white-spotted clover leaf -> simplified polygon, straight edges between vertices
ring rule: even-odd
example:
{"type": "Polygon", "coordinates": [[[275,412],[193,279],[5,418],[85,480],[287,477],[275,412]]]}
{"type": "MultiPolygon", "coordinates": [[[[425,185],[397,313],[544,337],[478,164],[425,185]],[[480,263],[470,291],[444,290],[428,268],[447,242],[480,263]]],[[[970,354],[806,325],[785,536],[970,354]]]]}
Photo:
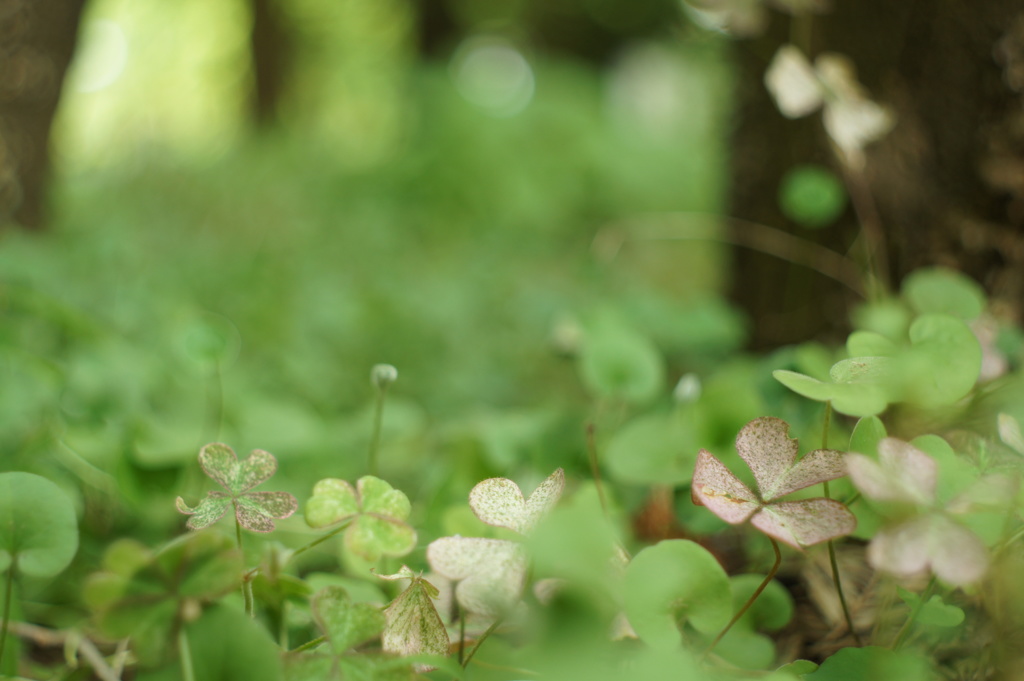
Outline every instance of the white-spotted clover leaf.
{"type": "Polygon", "coordinates": [[[188,507],[180,496],[176,500],[176,506],[179,512],[190,516],[186,526],[191,530],[200,530],[217,522],[225,513],[229,506],[233,506],[238,524],[254,532],[267,533],[274,530],[274,519],[284,519],[289,517],[298,509],[298,503],[294,496],[285,492],[254,492],[250,490],[272,477],[277,470],[277,461],[273,455],[263,450],[253,450],[247,459],[240,461],[231,447],[221,443],[211,443],[202,447],[198,458],[203,471],[228,492],[212,491],[194,508],[188,507]]]}
{"type": "Polygon", "coordinates": [[[385,481],[373,476],[364,476],[357,481],[355,488],[344,480],[329,478],[321,480],[314,486],[312,495],[306,504],[305,517],[309,527],[320,528],[344,522],[351,523],[345,531],[344,542],[346,550],[371,562],[379,560],[382,556],[399,557],[406,555],[415,547],[417,535],[414,529],[406,523],[411,511],[411,505],[406,495],[385,481]]]}
{"type": "Polygon", "coordinates": [[[700,450],[691,487],[693,503],[704,506],[730,524],[740,524],[747,521],[769,536],[799,549],[849,534],[856,528],[856,518],[841,502],[826,498],[780,501],[780,497],[813,485],[844,476],[846,472],[842,454],[834,450],[814,450],[797,461],[798,442],[788,437],[789,424],[777,418],[763,417],[748,423],[737,436],[736,449],[753,473],[758,489],[756,493],[740,480],[718,459],[708,451],[700,450]]]}
{"type": "MultiPolygon", "coordinates": [[[[510,610],[518,601],[524,588],[528,561],[525,549],[521,543],[510,540],[453,536],[437,539],[427,547],[427,559],[433,571],[450,580],[457,582],[455,597],[462,610],[487,617],[498,617],[510,610]]],[[[527,534],[533,530],[542,516],[556,504],[564,489],[565,482],[563,469],[558,469],[543,481],[527,500],[513,481],[503,478],[492,478],[478,483],[470,493],[470,506],[480,520],[490,525],[507,528],[521,534],[527,534]]]]}
{"type": "MultiPolygon", "coordinates": [[[[449,652],[450,642],[446,628],[433,602],[439,595],[439,589],[404,565],[397,574],[379,576],[384,580],[410,580],[409,586],[390,603],[383,611],[386,622],[382,636],[383,651],[404,656],[424,654],[447,656],[449,652]]],[[[429,667],[419,666],[419,671],[427,671],[429,667]]]]}
{"type": "Polygon", "coordinates": [[[980,478],[944,505],[939,495],[941,472],[935,459],[911,444],[894,438],[885,438],[878,443],[878,460],[859,454],[849,454],[847,463],[852,481],[861,492],[890,522],[876,533],[868,547],[868,562],[877,569],[903,576],[912,576],[929,570],[945,582],[959,587],[974,583],[986,573],[989,561],[985,544],[976,534],[956,520],[954,516],[969,511],[976,505],[971,499],[984,496],[996,504],[1009,493],[1001,489],[1000,479],[991,477],[980,478]]]}

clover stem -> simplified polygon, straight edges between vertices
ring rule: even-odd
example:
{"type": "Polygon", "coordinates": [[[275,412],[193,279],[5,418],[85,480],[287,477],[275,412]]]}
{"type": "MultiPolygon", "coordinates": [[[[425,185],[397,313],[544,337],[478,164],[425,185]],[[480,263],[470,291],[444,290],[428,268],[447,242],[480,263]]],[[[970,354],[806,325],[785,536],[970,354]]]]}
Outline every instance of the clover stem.
{"type": "Polygon", "coordinates": [[[7,576],[5,582],[4,605],[3,609],[2,622],[0,625],[0,663],[2,663],[8,632],[11,606],[11,602],[13,597],[13,586],[16,561],[12,559],[12,561],[7,571],[7,576]]]}
{"type": "MultiPolygon", "coordinates": [[[[844,594],[835,550],[834,541],[830,539],[828,543],[828,551],[833,580],[847,626],[857,645],[862,646],[863,644],[859,634],[854,627],[851,614],[844,594]]],[[[828,437],[832,412],[831,401],[826,401],[823,421],[822,442],[822,449],[828,449],[828,437]]],[[[830,499],[829,481],[823,481],[824,497],[830,499]]]]}
{"type": "Polygon", "coordinates": [[[877,300],[889,287],[888,264],[884,231],[880,215],[863,171],[852,167],[847,163],[840,163],[848,194],[861,228],[861,237],[866,258],[866,264],[869,276],[866,287],[869,300],[877,300]]]}
{"type": "Polygon", "coordinates": [[[336,528],[301,547],[292,552],[290,558],[294,558],[303,553],[326,541],[344,530],[349,526],[350,522],[345,522],[336,528]]]}
{"type": "Polygon", "coordinates": [[[823,420],[823,428],[821,440],[821,449],[828,449],[828,441],[832,412],[832,406],[831,401],[825,401],[825,410],[823,420]]]}
{"type": "Polygon", "coordinates": [[[184,627],[178,631],[178,639],[179,651],[182,668],[182,677],[183,681],[195,681],[195,676],[190,646],[184,627]]]}
{"type": "Polygon", "coordinates": [[[596,444],[596,428],[595,423],[591,422],[586,425],[586,439],[588,458],[595,486],[601,507],[606,519],[610,519],[609,512],[600,473],[598,462],[598,456],[596,444]]]}
{"type": "Polygon", "coordinates": [[[245,612],[250,618],[254,618],[254,605],[252,579],[244,578],[242,582],[242,588],[245,606],[245,612]]]}
{"type": "Polygon", "coordinates": [[[462,667],[466,668],[481,646],[484,641],[495,631],[503,619],[499,617],[485,630],[469,653],[462,662],[462,667]]]}
{"type": "Polygon", "coordinates": [[[844,616],[848,629],[853,636],[858,647],[864,645],[859,634],[854,627],[851,614],[845,597],[841,581],[833,540],[828,540],[828,550],[833,579],[834,583],[844,616]]]}
{"type": "Polygon", "coordinates": [[[461,612],[459,618],[459,622],[460,642],[458,652],[458,661],[461,666],[464,662],[465,650],[465,618],[461,612]]]}
{"type": "Polygon", "coordinates": [[[769,537],[775,554],[775,562],[764,580],[739,610],[734,615],[727,625],[715,638],[705,651],[702,657],[706,658],[740,618],[744,615],[776,575],[781,564],[781,551],[776,541],[769,537]]]}
{"type": "Polygon", "coordinates": [[[326,636],[320,636],[290,651],[290,653],[296,653],[305,651],[313,648],[325,642],[326,640],[326,636]]]}
{"type": "Polygon", "coordinates": [[[388,387],[388,383],[383,382],[377,385],[374,414],[373,430],[369,450],[369,474],[376,476],[378,472],[378,456],[380,445],[384,405],[388,387]]]}
{"type": "MultiPolygon", "coordinates": [[[[243,575],[241,587],[244,601],[246,614],[253,617],[253,607],[251,585],[251,579],[248,574],[243,575]]],[[[237,543],[240,553],[244,554],[242,539],[241,525],[236,512],[235,519],[236,537],[237,543]]]]}
{"type": "Polygon", "coordinates": [[[936,583],[936,577],[933,575],[927,585],[913,609],[894,639],[890,647],[894,652],[898,652],[902,646],[914,622],[925,603],[930,597],[936,583]]]}

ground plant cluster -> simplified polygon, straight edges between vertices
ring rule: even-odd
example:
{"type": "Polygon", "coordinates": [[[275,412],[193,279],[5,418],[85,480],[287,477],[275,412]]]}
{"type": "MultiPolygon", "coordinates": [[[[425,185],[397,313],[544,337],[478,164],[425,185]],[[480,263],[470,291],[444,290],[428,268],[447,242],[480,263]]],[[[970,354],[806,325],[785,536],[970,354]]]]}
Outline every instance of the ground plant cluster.
{"type": "MultiPolygon", "coordinates": [[[[536,100],[521,113],[479,126],[480,110],[451,98],[442,68],[416,71],[420,118],[398,161],[347,167],[307,140],[271,136],[189,171],[149,158],[144,172],[113,171],[69,179],[57,190],[61,221],[50,235],[4,234],[0,250],[0,678],[66,681],[524,681],[1015,681],[1024,677],[1024,330],[971,279],[950,267],[925,267],[889,284],[880,227],[852,205],[863,228],[856,254],[836,257],[859,274],[843,280],[862,300],[847,313],[845,342],[808,341],[758,354],[744,351],[747,320],[722,295],[726,259],[720,230],[688,231],[679,250],[622,217],[703,215],[711,225],[721,209],[721,72],[692,70],[707,94],[705,108],[659,139],[627,140],[597,114],[600,86],[589,74],[538,61],[536,100]]],[[[827,52],[813,59],[786,43],[768,61],[763,84],[787,119],[818,116],[830,166],[795,167],[780,190],[781,211],[802,229],[828,228],[864,184],[870,146],[898,124],[889,110],[870,98],[847,59],[827,52]]],[[[694,41],[687,57],[720,55],[721,43],[694,41]]],[[[642,58],[671,62],[660,47],[642,58]]]]}
{"type": "MultiPolygon", "coordinates": [[[[518,467],[521,482],[497,475],[466,485],[473,471],[452,471],[453,484],[428,480],[434,500],[393,464],[387,397],[401,388],[400,372],[390,364],[373,366],[365,448],[347,452],[343,467],[317,460],[323,477],[298,494],[274,490],[277,470],[302,460],[258,449],[241,456],[226,443],[207,443],[169,479],[183,494],[150,513],[179,514],[178,537],[157,545],[126,537],[104,542],[96,534],[95,499],[29,471],[2,473],[3,670],[23,678],[188,679],[634,678],[639,679],[990,679],[1021,670],[1020,633],[1024,624],[1024,437],[1020,426],[1019,330],[1003,327],[996,336],[978,334],[991,320],[978,285],[949,270],[931,269],[907,277],[898,296],[863,306],[844,349],[810,344],[780,352],[758,364],[725,362],[710,375],[685,374],[667,399],[656,398],[666,387],[648,376],[651,346],[620,329],[612,339],[585,335],[575,357],[579,379],[600,406],[562,466],[549,471],[518,467]],[[444,487],[464,492],[462,502],[436,500],[444,487]]],[[[90,462],[75,455],[72,472],[98,476],[90,462]]]]}

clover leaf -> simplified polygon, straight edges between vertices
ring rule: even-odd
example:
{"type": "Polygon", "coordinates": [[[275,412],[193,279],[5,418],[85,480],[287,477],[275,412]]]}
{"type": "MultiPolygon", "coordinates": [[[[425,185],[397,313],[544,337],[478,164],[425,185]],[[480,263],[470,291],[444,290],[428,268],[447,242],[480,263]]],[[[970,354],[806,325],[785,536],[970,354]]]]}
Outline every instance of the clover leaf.
{"type": "Polygon", "coordinates": [[[68,497],[56,484],[38,475],[22,472],[0,473],[0,572],[16,568],[18,572],[35,577],[52,577],[65,569],[72,560],[77,550],[79,536],[75,511],[68,497]]]}
{"type": "Polygon", "coordinates": [[[733,612],[729,578],[716,558],[700,545],[688,540],[666,540],[640,551],[627,566],[624,583],[625,611],[629,621],[636,633],[645,643],[659,650],[670,650],[678,647],[681,640],[679,623],[684,620],[700,632],[711,634],[725,626],[733,612]]]}
{"type": "Polygon", "coordinates": [[[527,534],[532,531],[540,519],[558,500],[564,490],[565,483],[563,470],[559,468],[536,488],[529,498],[525,499],[519,487],[513,481],[503,478],[492,478],[478,483],[471,491],[469,497],[470,506],[480,520],[489,525],[508,528],[520,534],[527,534]]]}
{"type": "Polygon", "coordinates": [[[961,319],[945,314],[931,313],[917,317],[907,331],[907,343],[900,345],[880,334],[867,331],[854,332],[848,339],[847,349],[851,357],[834,364],[830,371],[830,381],[821,381],[797,372],[781,370],[772,373],[776,380],[797,393],[814,400],[831,402],[836,411],[858,417],[872,416],[884,411],[890,403],[903,402],[928,409],[951,405],[965,396],[977,382],[981,370],[982,348],[973,331],[961,319]]]}
{"type": "Polygon", "coordinates": [[[224,488],[228,492],[212,491],[194,508],[188,507],[180,496],[175,501],[179,512],[191,516],[186,525],[191,530],[203,529],[218,521],[225,513],[229,505],[234,506],[236,521],[240,526],[255,532],[266,533],[274,529],[273,519],[283,519],[291,516],[299,506],[294,496],[285,492],[254,492],[248,491],[275,475],[277,464],[275,457],[264,450],[254,450],[246,460],[240,462],[232,448],[223,443],[212,443],[204,446],[199,453],[199,462],[205,473],[224,488]]]}
{"type": "Polygon", "coordinates": [[[329,586],[316,593],[311,601],[314,619],[325,634],[331,649],[337,655],[342,655],[351,649],[374,638],[380,634],[385,624],[385,617],[379,608],[367,603],[352,603],[348,593],[341,587],[329,586]]]}
{"type": "Polygon", "coordinates": [[[315,529],[343,522],[351,523],[345,531],[344,544],[348,551],[373,563],[383,556],[398,557],[406,555],[415,547],[417,535],[414,529],[405,522],[411,513],[411,505],[406,495],[385,481],[373,476],[364,476],[357,481],[355,489],[346,481],[334,478],[326,478],[316,483],[305,510],[306,523],[315,529]]]}
{"type": "Polygon", "coordinates": [[[314,619],[324,636],[326,644],[309,653],[293,654],[286,658],[287,678],[296,681],[317,681],[351,679],[366,679],[375,681],[408,680],[411,676],[411,668],[408,663],[390,655],[374,653],[351,654],[353,649],[379,636],[386,623],[385,615],[379,607],[366,603],[353,603],[345,589],[337,586],[327,586],[312,597],[311,606],[314,619]]]}
{"type": "Polygon", "coordinates": [[[939,468],[935,459],[911,444],[892,438],[883,438],[878,445],[879,461],[862,454],[847,454],[847,463],[851,479],[864,496],[873,501],[878,509],[892,521],[876,533],[868,549],[868,560],[874,568],[909,577],[929,569],[945,582],[959,586],[975,582],[987,572],[988,558],[984,543],[970,530],[954,520],[949,510],[965,505],[955,498],[945,508],[938,502],[939,468]]]}
{"type": "Polygon", "coordinates": [[[134,653],[144,665],[156,665],[169,654],[169,641],[173,641],[172,633],[186,622],[195,620],[205,607],[238,587],[243,569],[242,555],[229,538],[217,531],[182,536],[156,552],[132,540],[121,540],[110,545],[103,559],[103,569],[86,579],[82,598],[95,614],[99,628],[104,634],[113,638],[131,637],[134,653]]]}
{"type": "MultiPolygon", "coordinates": [[[[473,538],[454,536],[437,539],[427,547],[427,559],[435,573],[458,583],[455,589],[456,600],[465,611],[496,618],[511,609],[519,599],[525,583],[528,560],[525,549],[520,543],[502,539],[473,538]]],[[[539,485],[526,500],[517,484],[505,478],[492,478],[478,483],[470,493],[470,506],[479,519],[485,523],[526,534],[532,531],[540,519],[559,499],[564,489],[564,471],[559,468],[539,485]]]]}
{"type": "Polygon", "coordinates": [[[379,576],[383,579],[389,580],[410,579],[410,585],[384,609],[385,625],[382,637],[382,646],[385,651],[405,656],[420,654],[449,655],[450,642],[447,631],[432,600],[439,597],[439,589],[404,565],[397,574],[379,576]]]}
{"type": "Polygon", "coordinates": [[[788,423],[777,418],[763,417],[748,423],[737,436],[736,447],[740,455],[752,470],[759,491],[755,494],[709,451],[701,450],[698,456],[691,490],[694,503],[705,507],[730,524],[740,524],[748,520],[765,534],[799,549],[851,533],[856,527],[855,517],[842,503],[831,499],[819,498],[779,502],[780,497],[801,489],[846,475],[842,454],[833,450],[814,450],[797,462],[798,442],[788,437],[788,423]]]}

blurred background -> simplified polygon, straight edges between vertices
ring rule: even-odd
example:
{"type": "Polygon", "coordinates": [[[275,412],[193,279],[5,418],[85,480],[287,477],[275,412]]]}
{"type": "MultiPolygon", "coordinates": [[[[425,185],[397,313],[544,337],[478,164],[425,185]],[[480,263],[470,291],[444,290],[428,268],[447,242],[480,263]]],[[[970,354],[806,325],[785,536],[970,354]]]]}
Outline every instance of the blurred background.
{"type": "Polygon", "coordinates": [[[880,226],[885,246],[880,285],[924,264],[952,265],[981,281],[1009,317],[1017,314],[1022,293],[1024,13],[998,0],[891,3],[887,0],[192,0],[1,0],[0,10],[0,364],[0,453],[11,468],[40,471],[74,488],[90,528],[173,532],[183,520],[170,510],[174,495],[205,491],[194,462],[200,445],[213,440],[272,451],[281,459],[280,487],[304,498],[313,479],[361,475],[371,426],[370,366],[385,361],[399,368],[385,416],[383,472],[396,486],[421,485],[420,502],[460,503],[475,480],[498,474],[538,481],[558,465],[585,469],[583,423],[619,425],[636,413],[700,398],[716,402],[701,437],[728,443],[745,420],[770,412],[799,420],[797,399],[770,381],[771,368],[827,364],[829,349],[785,349],[794,342],[843,340],[851,311],[863,300],[863,222],[880,226]],[[837,160],[818,115],[792,120],[779,113],[764,85],[765,70],[781,45],[797,44],[809,57],[831,50],[848,55],[866,92],[891,110],[896,125],[853,174],[837,160]]]}

